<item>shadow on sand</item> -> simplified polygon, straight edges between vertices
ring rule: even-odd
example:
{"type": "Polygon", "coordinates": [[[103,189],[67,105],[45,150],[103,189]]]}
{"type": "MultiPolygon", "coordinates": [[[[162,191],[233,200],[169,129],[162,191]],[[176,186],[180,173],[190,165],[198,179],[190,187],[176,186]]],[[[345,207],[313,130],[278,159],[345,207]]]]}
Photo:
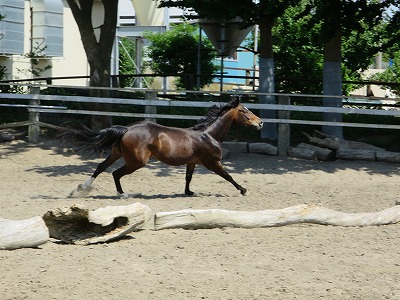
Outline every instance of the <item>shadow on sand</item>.
{"type": "MultiPolygon", "coordinates": [[[[325,162],[304,160],[288,157],[263,155],[244,153],[233,153],[228,158],[223,160],[223,164],[229,173],[272,174],[280,175],[287,173],[302,173],[314,170],[318,170],[328,173],[333,173],[337,171],[348,169],[367,172],[371,174],[380,174],[389,176],[398,174],[399,164],[363,161],[345,161],[341,160],[325,162]]],[[[59,163],[52,166],[38,167],[33,168],[27,171],[32,171],[50,176],[61,176],[69,174],[86,174],[91,175],[102,160],[99,156],[88,151],[80,151],[76,152],[72,149],[63,148],[59,142],[54,138],[42,137],[38,144],[30,144],[23,140],[6,143],[2,143],[0,149],[0,155],[11,156],[26,152],[32,148],[40,148],[48,151],[49,155],[56,155],[59,159],[59,163]],[[63,157],[68,157],[76,154],[82,162],[78,165],[71,165],[63,162],[63,157]]],[[[166,177],[172,174],[185,174],[185,166],[175,167],[166,165],[153,159],[143,168],[152,168],[154,172],[155,176],[166,177]]],[[[197,166],[195,170],[195,174],[207,174],[212,172],[201,166],[197,166]]],[[[123,165],[123,158],[112,165],[106,172],[110,172],[123,165]]],[[[108,155],[104,153],[101,157],[104,158],[108,155]]]]}

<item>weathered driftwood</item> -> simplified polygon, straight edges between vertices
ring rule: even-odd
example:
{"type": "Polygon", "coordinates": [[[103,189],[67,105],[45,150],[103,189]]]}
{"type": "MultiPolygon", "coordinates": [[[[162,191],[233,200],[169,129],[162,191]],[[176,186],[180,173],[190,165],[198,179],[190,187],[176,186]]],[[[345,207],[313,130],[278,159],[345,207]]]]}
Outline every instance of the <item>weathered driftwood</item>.
{"type": "Polygon", "coordinates": [[[337,150],[339,147],[340,146],[338,141],[334,139],[328,138],[321,138],[313,136],[310,135],[304,132],[302,133],[307,137],[309,142],[318,146],[335,150],[337,150]]]}
{"type": "Polygon", "coordinates": [[[336,157],[341,159],[348,160],[358,160],[375,161],[376,159],[376,152],[375,150],[361,149],[354,149],[342,147],[341,147],[337,150],[336,155],[336,157]]]}
{"type": "Polygon", "coordinates": [[[329,149],[316,146],[305,143],[301,143],[296,147],[302,149],[306,149],[315,151],[316,156],[318,160],[326,161],[329,160],[333,160],[335,157],[335,152],[329,149]]]}
{"type": "Polygon", "coordinates": [[[376,159],[379,161],[384,162],[395,163],[399,163],[400,161],[400,154],[399,152],[383,151],[376,151],[376,159]]]}
{"type": "Polygon", "coordinates": [[[289,147],[288,152],[288,156],[299,158],[301,158],[311,160],[315,160],[317,159],[317,155],[315,150],[308,149],[302,148],[293,147],[289,147]]]}
{"type": "Polygon", "coordinates": [[[41,217],[37,216],[32,218],[20,220],[12,220],[0,218],[0,249],[5,249],[9,250],[27,247],[37,247],[45,243],[49,240],[49,231],[41,217]]]}
{"type": "Polygon", "coordinates": [[[266,143],[249,143],[248,146],[248,151],[251,153],[260,154],[273,155],[277,155],[278,153],[278,149],[276,146],[266,143]]]}
{"type": "Polygon", "coordinates": [[[139,203],[135,203],[131,205],[121,206],[110,206],[91,211],[80,205],[74,205],[70,207],[61,208],[49,211],[43,216],[43,218],[50,231],[50,236],[63,242],[67,243],[84,245],[111,241],[119,238],[138,229],[142,225],[150,219],[151,215],[151,211],[149,207],[139,203]]]}
{"type": "Polygon", "coordinates": [[[198,210],[184,210],[168,212],[160,212],[155,215],[155,230],[174,228],[195,229],[220,228],[227,227],[250,228],[274,227],[300,223],[310,223],[326,225],[343,226],[362,226],[383,225],[392,224],[400,222],[400,206],[395,206],[378,212],[366,213],[345,213],[326,208],[319,205],[311,205],[304,204],[277,210],[247,211],[231,211],[218,209],[198,210]]]}
{"type": "Polygon", "coordinates": [[[317,145],[321,147],[329,148],[330,149],[337,150],[340,148],[345,148],[365,150],[384,151],[385,149],[371,145],[366,143],[354,141],[349,141],[325,134],[316,130],[315,129],[313,136],[303,132],[304,135],[308,138],[309,142],[317,145]]]}

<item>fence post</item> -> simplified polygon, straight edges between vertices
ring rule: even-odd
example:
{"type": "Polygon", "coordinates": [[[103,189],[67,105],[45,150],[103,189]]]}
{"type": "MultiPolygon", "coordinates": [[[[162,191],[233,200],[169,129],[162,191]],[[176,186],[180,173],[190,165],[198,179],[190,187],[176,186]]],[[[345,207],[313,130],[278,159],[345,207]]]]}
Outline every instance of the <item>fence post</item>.
{"type": "MultiPolygon", "coordinates": [[[[287,156],[289,147],[290,147],[290,124],[286,123],[279,123],[278,126],[278,155],[281,156],[287,156]]],[[[278,99],[278,103],[281,105],[290,105],[290,97],[288,96],[279,96],[278,99]]],[[[279,111],[278,114],[278,118],[281,119],[289,119],[290,117],[290,111],[279,111]]]]}
{"type": "MultiPolygon", "coordinates": [[[[28,142],[31,143],[38,143],[39,138],[40,128],[37,122],[39,122],[39,113],[28,110],[29,112],[29,118],[30,124],[28,127],[28,142]]],[[[33,96],[29,104],[33,106],[37,106],[40,105],[40,100],[35,97],[35,96],[40,94],[40,87],[30,87],[30,92],[33,96]]]]}
{"type": "MultiPolygon", "coordinates": [[[[145,100],[156,100],[157,98],[157,92],[153,91],[146,91],[145,94],[145,100]]],[[[145,114],[157,114],[157,108],[156,106],[146,105],[145,108],[145,114]]],[[[146,120],[153,122],[157,122],[156,118],[146,118],[146,120]]]]}

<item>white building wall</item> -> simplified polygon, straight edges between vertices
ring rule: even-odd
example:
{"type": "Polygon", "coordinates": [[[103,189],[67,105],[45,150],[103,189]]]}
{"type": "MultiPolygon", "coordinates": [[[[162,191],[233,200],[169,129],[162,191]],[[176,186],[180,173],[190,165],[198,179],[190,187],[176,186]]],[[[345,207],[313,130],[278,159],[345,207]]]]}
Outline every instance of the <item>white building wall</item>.
{"type": "MultiPolygon", "coordinates": [[[[39,67],[44,67],[51,64],[52,68],[42,73],[39,77],[57,77],[80,76],[89,76],[89,68],[85,52],[81,40],[80,34],[77,25],[71,12],[66,2],[62,0],[57,0],[63,2],[64,9],[63,25],[64,23],[63,36],[63,57],[51,57],[41,58],[39,67]]],[[[31,66],[30,59],[24,56],[32,51],[31,46],[31,5],[34,3],[29,0],[25,0],[24,25],[24,55],[0,55],[0,64],[6,66],[8,75],[4,80],[23,79],[32,79],[34,75],[30,72],[31,66]]],[[[70,79],[68,80],[54,80],[51,84],[58,85],[86,86],[90,83],[88,79],[70,79]]],[[[42,81],[41,83],[46,83],[42,81]]]]}
{"type": "MultiPolygon", "coordinates": [[[[64,0],[64,49],[63,47],[64,56],[60,58],[53,58],[52,63],[53,67],[51,71],[53,77],[80,76],[89,76],[90,72],[89,67],[79,31],[79,30],[71,11],[64,0]]],[[[53,85],[62,85],[85,86],[89,86],[89,79],[71,79],[67,80],[54,80],[53,85]]]]}

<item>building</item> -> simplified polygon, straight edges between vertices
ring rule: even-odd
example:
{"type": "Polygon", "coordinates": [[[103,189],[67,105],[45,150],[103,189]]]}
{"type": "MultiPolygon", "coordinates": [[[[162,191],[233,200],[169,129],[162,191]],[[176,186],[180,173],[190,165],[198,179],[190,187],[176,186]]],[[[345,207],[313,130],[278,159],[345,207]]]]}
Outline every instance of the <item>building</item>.
{"type": "MultiPolygon", "coordinates": [[[[32,69],[36,69],[40,71],[37,77],[58,77],[75,76],[79,75],[84,76],[89,74],[89,69],[85,53],[82,45],[78,28],[70,10],[67,4],[61,0],[0,0],[0,14],[5,17],[0,23],[0,64],[6,68],[6,77],[2,80],[23,79],[35,78],[32,69]],[[37,56],[37,64],[33,66],[30,56],[37,56]]],[[[88,79],[72,79],[67,82],[63,80],[55,80],[52,84],[87,85],[88,79]]]]}
{"type": "MultiPolygon", "coordinates": [[[[40,78],[54,78],[51,83],[57,85],[88,86],[89,67],[77,25],[66,1],[62,0],[0,0],[0,14],[5,17],[0,22],[0,64],[5,70],[5,74],[1,80],[16,80],[40,78]],[[66,77],[81,77],[72,79],[60,79],[66,77]]],[[[119,6],[117,32],[112,63],[112,74],[118,74],[118,68],[119,39],[123,37],[130,37],[136,40],[138,47],[143,47],[144,43],[143,36],[144,31],[162,32],[168,29],[170,24],[182,22],[183,11],[175,8],[165,9],[157,9],[157,2],[146,0],[119,0],[119,6]]],[[[254,55],[247,51],[233,53],[224,59],[223,74],[246,76],[246,69],[253,68],[254,64],[254,55]]],[[[102,24],[102,3],[98,0],[94,0],[93,24],[95,28],[102,24]]],[[[231,86],[247,84],[244,79],[232,78],[228,80],[231,86]]],[[[170,88],[167,82],[161,82],[160,85],[170,88]]],[[[142,57],[135,57],[135,61],[141,63],[142,57]]]]}

